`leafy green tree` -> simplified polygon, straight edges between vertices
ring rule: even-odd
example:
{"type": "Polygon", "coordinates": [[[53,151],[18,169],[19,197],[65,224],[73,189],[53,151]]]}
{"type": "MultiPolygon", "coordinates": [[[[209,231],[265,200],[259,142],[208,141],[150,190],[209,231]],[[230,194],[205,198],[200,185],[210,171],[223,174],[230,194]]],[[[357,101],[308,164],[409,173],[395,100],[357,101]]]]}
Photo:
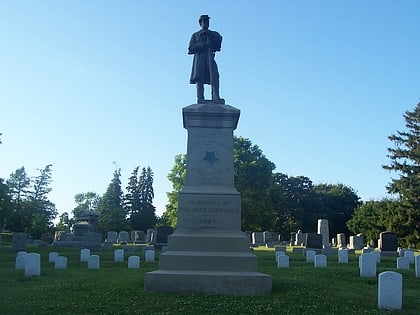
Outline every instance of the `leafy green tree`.
{"type": "Polygon", "coordinates": [[[350,220],[355,210],[361,203],[360,198],[352,188],[344,185],[345,184],[320,184],[314,186],[313,190],[317,197],[319,209],[318,210],[318,219],[327,219],[329,222],[330,235],[334,236],[341,232],[347,234],[349,233],[346,222],[350,220]]]}
{"type": "Polygon", "coordinates": [[[102,230],[104,232],[112,230],[119,231],[128,229],[128,223],[126,219],[126,214],[125,210],[123,206],[123,193],[121,187],[121,183],[120,179],[121,173],[120,169],[115,170],[113,178],[106,191],[99,202],[97,210],[100,214],[98,219],[102,230]]]}
{"type": "Polygon", "coordinates": [[[74,223],[74,219],[71,219],[68,212],[63,212],[59,217],[59,223],[55,226],[55,230],[58,231],[69,231],[71,227],[74,223]]]}
{"type": "Polygon", "coordinates": [[[12,204],[12,213],[9,219],[6,223],[6,228],[14,232],[22,232],[26,231],[31,224],[31,213],[29,207],[28,200],[30,192],[30,179],[27,174],[25,169],[23,166],[12,173],[6,183],[8,187],[12,204]]]}
{"type": "Polygon", "coordinates": [[[399,205],[401,214],[398,215],[398,220],[403,219],[404,221],[401,228],[398,232],[399,236],[407,244],[415,244],[419,245],[420,241],[420,103],[418,103],[414,110],[405,112],[404,117],[406,124],[406,131],[397,131],[397,133],[388,137],[393,143],[394,147],[388,149],[390,161],[390,165],[383,165],[384,169],[396,173],[398,177],[393,179],[387,187],[388,193],[399,195],[399,205]]]}
{"type": "Polygon", "coordinates": [[[187,158],[186,154],[180,154],[175,156],[175,162],[173,167],[168,175],[168,179],[172,182],[172,186],[173,190],[171,192],[167,192],[168,202],[166,206],[166,210],[162,216],[162,220],[175,228],[177,225],[177,219],[178,199],[179,191],[183,188],[185,184],[186,174],[186,168],[187,158]]]}
{"type": "Polygon", "coordinates": [[[11,216],[13,212],[13,209],[10,195],[8,186],[4,183],[4,179],[0,178],[0,232],[2,232],[5,225],[8,220],[11,216]]]}
{"type": "Polygon", "coordinates": [[[34,238],[40,238],[42,233],[51,232],[53,229],[53,221],[56,217],[58,213],[55,207],[55,204],[48,199],[48,194],[52,189],[50,185],[52,181],[52,175],[51,164],[40,170],[39,168],[40,174],[33,179],[33,188],[28,199],[28,204],[31,214],[31,224],[28,229],[28,231],[34,238]]]}
{"type": "Polygon", "coordinates": [[[83,211],[96,211],[100,200],[100,195],[94,192],[88,191],[90,192],[83,193],[79,193],[74,196],[74,199],[77,205],[76,206],[72,211],[73,217],[76,218],[83,211]]]}
{"type": "Polygon", "coordinates": [[[143,168],[140,175],[138,175],[139,167],[136,167],[133,171],[131,176],[130,176],[127,188],[128,193],[125,196],[125,206],[126,210],[130,215],[130,221],[132,229],[145,231],[148,229],[153,228],[157,221],[155,213],[155,208],[153,205],[154,192],[153,187],[153,173],[150,167],[146,168],[143,168]]]}
{"type": "Polygon", "coordinates": [[[249,139],[241,137],[234,137],[234,173],[235,187],[241,194],[241,201],[242,219],[241,225],[243,230],[249,230],[253,231],[264,230],[271,230],[274,226],[275,214],[272,207],[270,192],[272,181],[272,173],[275,168],[275,164],[268,160],[257,145],[253,145],[249,139]]]}

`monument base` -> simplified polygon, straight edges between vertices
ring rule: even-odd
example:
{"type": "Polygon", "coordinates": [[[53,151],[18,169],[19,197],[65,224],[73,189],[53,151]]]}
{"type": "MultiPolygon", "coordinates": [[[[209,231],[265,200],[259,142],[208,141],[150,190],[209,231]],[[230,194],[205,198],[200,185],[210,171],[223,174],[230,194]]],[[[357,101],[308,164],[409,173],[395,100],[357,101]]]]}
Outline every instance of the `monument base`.
{"type": "Polygon", "coordinates": [[[270,294],[272,289],[272,276],[256,272],[241,272],[203,271],[179,270],[158,270],[156,271],[145,273],[144,284],[145,291],[150,292],[168,292],[191,293],[212,293],[243,296],[259,295],[270,294]]]}

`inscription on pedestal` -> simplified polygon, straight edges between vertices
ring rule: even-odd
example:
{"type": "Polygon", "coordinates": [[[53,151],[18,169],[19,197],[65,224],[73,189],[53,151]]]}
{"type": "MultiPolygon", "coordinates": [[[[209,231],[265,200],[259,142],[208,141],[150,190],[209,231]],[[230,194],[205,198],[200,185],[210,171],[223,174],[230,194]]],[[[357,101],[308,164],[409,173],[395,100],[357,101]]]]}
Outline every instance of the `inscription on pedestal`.
{"type": "Polygon", "coordinates": [[[240,224],[241,209],[240,206],[240,195],[226,195],[212,196],[189,194],[180,194],[179,198],[178,209],[179,222],[180,228],[207,229],[240,229],[240,224]]]}

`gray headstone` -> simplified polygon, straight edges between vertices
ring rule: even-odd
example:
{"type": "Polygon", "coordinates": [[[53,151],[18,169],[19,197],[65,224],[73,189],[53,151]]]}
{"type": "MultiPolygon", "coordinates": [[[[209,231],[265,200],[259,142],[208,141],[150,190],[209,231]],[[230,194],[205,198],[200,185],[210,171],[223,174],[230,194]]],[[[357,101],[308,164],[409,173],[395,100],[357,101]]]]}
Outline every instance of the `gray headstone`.
{"type": "Polygon", "coordinates": [[[25,276],[39,276],[41,275],[40,258],[40,254],[36,253],[27,253],[25,256],[25,276]]]}
{"type": "Polygon", "coordinates": [[[380,244],[379,250],[382,251],[389,252],[393,252],[397,253],[398,244],[398,240],[397,233],[393,232],[384,232],[380,233],[380,240],[379,244],[380,244]]]}
{"type": "Polygon", "coordinates": [[[127,243],[130,241],[129,238],[129,233],[126,231],[120,231],[118,235],[118,243],[124,243],[122,244],[127,243]]]}
{"type": "Polygon", "coordinates": [[[263,245],[264,245],[264,240],[263,233],[261,232],[253,232],[252,235],[252,245],[258,246],[263,245]]]}
{"type": "Polygon", "coordinates": [[[146,243],[151,243],[153,242],[154,234],[154,229],[148,229],[146,232],[146,243]]]}
{"type": "Polygon", "coordinates": [[[89,249],[83,248],[85,249],[81,249],[80,254],[80,261],[83,262],[87,262],[89,257],[90,257],[90,249],[89,249]]]}
{"type": "Polygon", "coordinates": [[[90,255],[88,258],[87,262],[88,264],[88,269],[100,269],[100,256],[96,255],[90,255]]]}
{"type": "Polygon", "coordinates": [[[347,264],[348,262],[348,257],[349,251],[346,249],[339,249],[338,254],[338,261],[339,263],[343,263],[347,264]]]}
{"type": "Polygon", "coordinates": [[[27,253],[24,251],[19,251],[17,255],[15,261],[15,269],[18,270],[25,270],[25,266],[26,256],[27,253]]]}
{"type": "Polygon", "coordinates": [[[116,249],[114,252],[114,262],[123,262],[124,260],[124,250],[122,249],[116,249]]]}
{"type": "Polygon", "coordinates": [[[117,243],[118,233],[115,231],[108,231],[107,234],[106,241],[109,242],[113,243],[117,243]]]}
{"type": "Polygon", "coordinates": [[[12,246],[13,250],[18,251],[24,251],[26,250],[27,240],[27,234],[25,233],[13,233],[12,242],[12,246]]]}
{"type": "Polygon", "coordinates": [[[315,268],[323,268],[327,267],[327,256],[322,254],[317,254],[319,255],[315,255],[314,260],[314,264],[315,268]]]}
{"type": "Polygon", "coordinates": [[[163,246],[164,245],[168,243],[168,236],[172,234],[173,234],[174,230],[173,227],[169,226],[160,226],[156,228],[156,244],[163,246]]]}
{"type": "Polygon", "coordinates": [[[88,248],[92,250],[97,250],[101,248],[102,242],[102,237],[101,233],[90,232],[83,234],[83,240],[82,245],[84,248],[88,248]]]}
{"type": "Polygon", "coordinates": [[[409,270],[410,268],[410,263],[408,258],[404,257],[398,257],[396,261],[397,261],[397,269],[404,270],[409,270]]]}
{"type": "Polygon", "coordinates": [[[131,269],[136,269],[140,268],[140,257],[138,256],[129,256],[128,259],[128,268],[131,269]]]}
{"type": "Polygon", "coordinates": [[[67,259],[68,261],[67,257],[63,256],[58,256],[55,260],[55,269],[67,269],[67,259]]]}
{"type": "Polygon", "coordinates": [[[312,250],[308,250],[305,252],[306,256],[306,262],[309,263],[313,263],[315,258],[316,252],[312,250]]]}
{"type": "Polygon", "coordinates": [[[49,255],[49,262],[54,262],[54,264],[56,259],[59,255],[58,252],[50,252],[49,255]]]}
{"type": "Polygon", "coordinates": [[[415,259],[414,251],[412,251],[408,250],[404,252],[404,257],[407,258],[408,258],[410,264],[414,264],[414,257],[415,259]]]}
{"type": "Polygon", "coordinates": [[[289,264],[290,264],[289,260],[289,256],[285,255],[281,255],[277,256],[277,267],[280,268],[289,268],[289,264]]]}
{"type": "Polygon", "coordinates": [[[322,241],[322,236],[321,234],[311,233],[306,233],[306,238],[305,245],[306,243],[306,248],[321,249],[322,249],[323,246],[322,241]]]}
{"type": "Polygon", "coordinates": [[[322,235],[322,243],[323,247],[328,247],[330,246],[329,237],[329,227],[328,220],[324,219],[319,219],[318,222],[318,228],[317,233],[322,235]]]}
{"type": "Polygon", "coordinates": [[[420,278],[420,255],[416,255],[414,261],[415,259],[415,274],[416,278],[420,278]]]}
{"type": "Polygon", "coordinates": [[[363,249],[364,245],[364,237],[360,235],[361,236],[355,235],[357,236],[350,236],[350,244],[349,244],[351,249],[359,250],[363,249]]]}
{"type": "Polygon", "coordinates": [[[360,277],[376,277],[376,273],[377,259],[375,256],[370,253],[365,253],[367,254],[362,254],[359,258],[360,277]]]}
{"type": "Polygon", "coordinates": [[[305,241],[306,233],[302,233],[302,232],[300,229],[295,235],[296,239],[295,240],[295,244],[296,246],[300,246],[305,244],[305,241]]]}
{"type": "Polygon", "coordinates": [[[145,262],[154,262],[155,260],[155,251],[153,250],[147,250],[144,252],[145,256],[145,262]]]}
{"type": "Polygon", "coordinates": [[[144,232],[145,231],[132,231],[131,234],[131,242],[136,243],[145,243],[146,241],[146,236],[144,232]]]}
{"type": "Polygon", "coordinates": [[[399,273],[390,271],[386,271],[379,274],[378,279],[378,308],[381,309],[398,310],[402,309],[402,275],[399,273]]]}

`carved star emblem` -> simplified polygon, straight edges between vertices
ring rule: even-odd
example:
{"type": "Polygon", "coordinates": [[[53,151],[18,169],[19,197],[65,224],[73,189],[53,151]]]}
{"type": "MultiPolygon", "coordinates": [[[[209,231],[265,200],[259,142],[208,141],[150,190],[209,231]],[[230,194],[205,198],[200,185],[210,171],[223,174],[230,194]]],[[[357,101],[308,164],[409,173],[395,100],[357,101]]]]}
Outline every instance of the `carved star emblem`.
{"type": "Polygon", "coordinates": [[[211,164],[215,163],[218,160],[216,156],[216,151],[207,151],[207,149],[204,157],[203,160],[206,161],[211,164]]]}

